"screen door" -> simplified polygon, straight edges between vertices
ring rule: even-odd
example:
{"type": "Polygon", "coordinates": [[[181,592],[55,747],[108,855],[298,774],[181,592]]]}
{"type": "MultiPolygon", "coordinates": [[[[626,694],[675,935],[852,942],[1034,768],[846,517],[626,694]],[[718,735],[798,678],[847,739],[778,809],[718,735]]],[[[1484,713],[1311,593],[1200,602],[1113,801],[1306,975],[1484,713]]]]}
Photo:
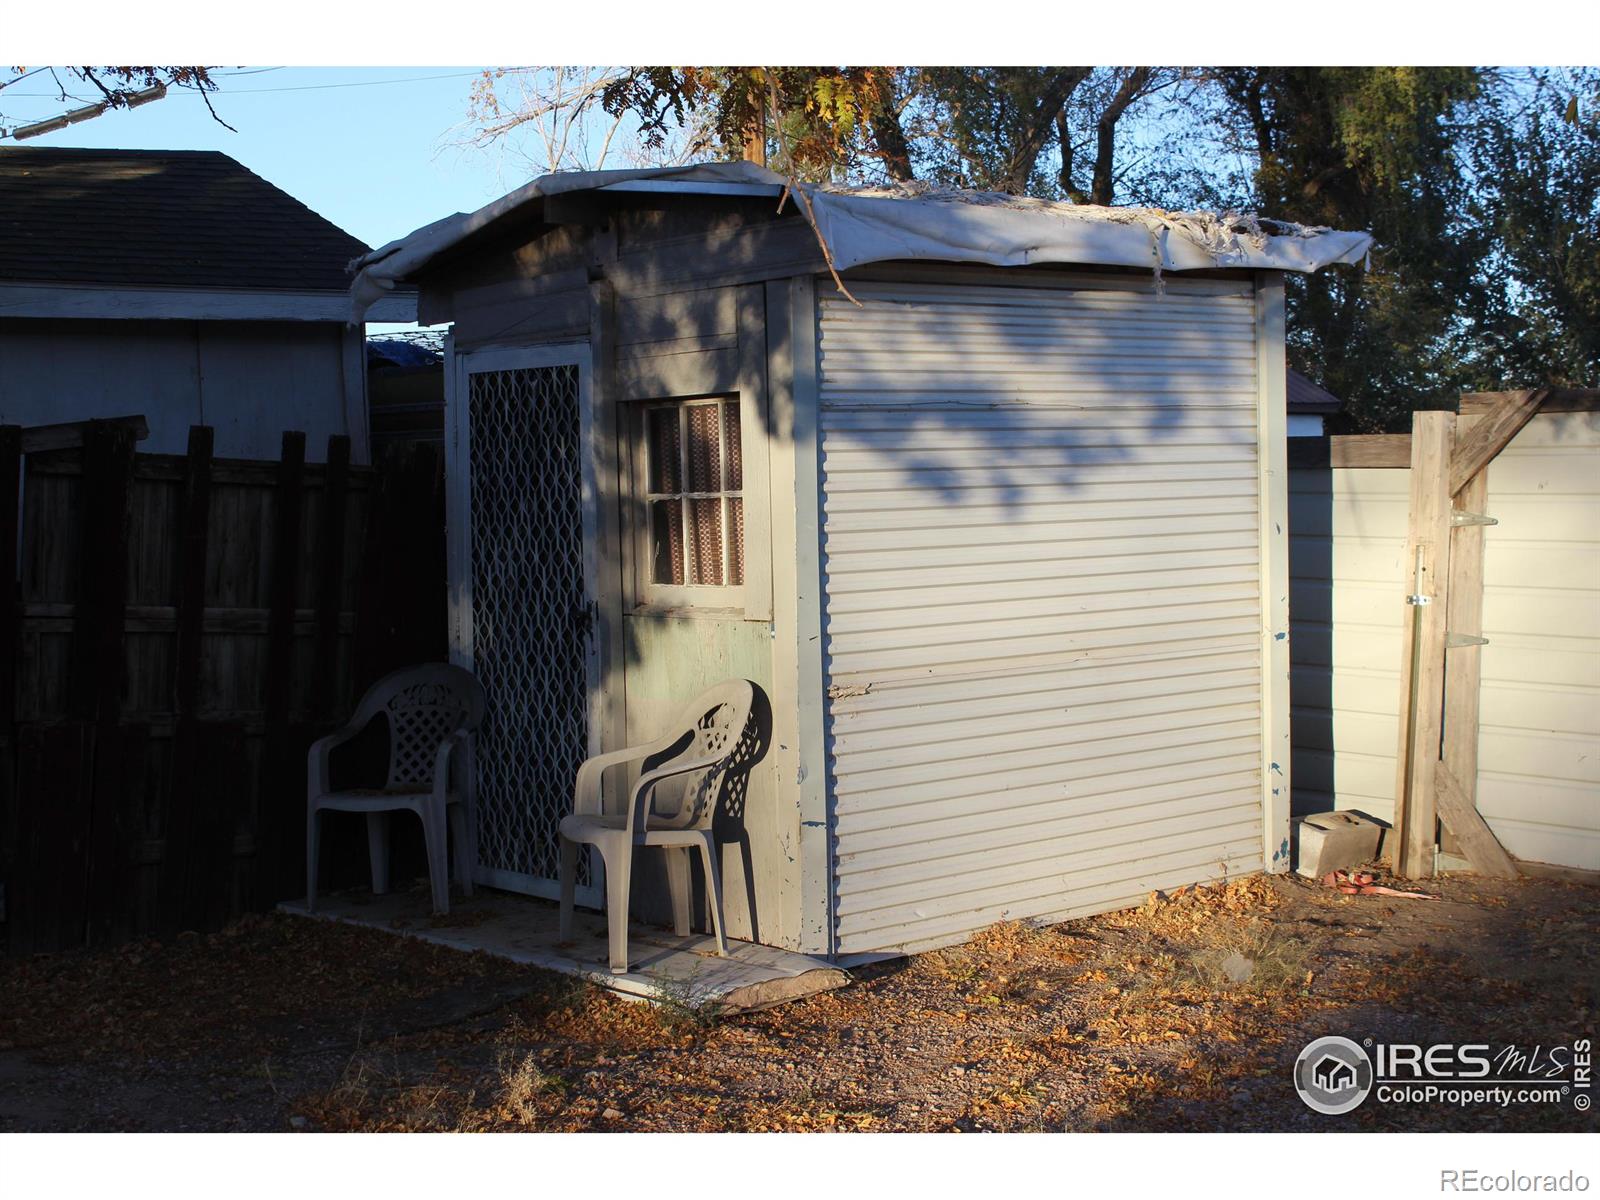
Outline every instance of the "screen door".
{"type": "MultiPolygon", "coordinates": [[[[582,345],[476,352],[455,356],[449,430],[452,471],[450,530],[453,656],[474,672],[486,691],[487,714],[476,738],[474,758],[479,819],[478,883],[551,898],[558,894],[558,822],[570,810],[575,774],[582,761],[597,750],[593,717],[598,681],[594,594],[594,471],[590,443],[588,346],[582,345]]],[[[579,902],[598,905],[600,895],[586,855],[580,855],[579,902]]]]}

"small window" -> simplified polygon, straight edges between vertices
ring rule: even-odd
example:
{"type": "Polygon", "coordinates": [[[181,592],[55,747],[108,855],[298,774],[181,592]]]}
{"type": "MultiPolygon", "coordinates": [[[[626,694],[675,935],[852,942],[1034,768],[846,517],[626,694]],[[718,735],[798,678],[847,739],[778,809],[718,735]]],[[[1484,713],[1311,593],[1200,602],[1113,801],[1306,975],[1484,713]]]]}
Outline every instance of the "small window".
{"type": "Polygon", "coordinates": [[[646,405],[643,412],[642,463],[644,515],[640,574],[647,603],[740,606],[745,575],[743,471],[739,403],[734,397],[646,405]]]}

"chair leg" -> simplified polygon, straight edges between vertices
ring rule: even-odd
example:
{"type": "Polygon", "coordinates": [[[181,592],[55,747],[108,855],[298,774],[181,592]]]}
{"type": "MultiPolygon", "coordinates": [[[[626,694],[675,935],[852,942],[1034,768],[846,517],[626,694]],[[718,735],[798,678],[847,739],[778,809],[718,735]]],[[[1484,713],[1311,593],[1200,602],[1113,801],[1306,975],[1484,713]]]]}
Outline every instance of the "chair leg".
{"type": "Polygon", "coordinates": [[[578,844],[565,836],[560,836],[560,858],[559,881],[560,885],[559,936],[562,942],[572,941],[573,933],[578,844]]]}
{"type": "Polygon", "coordinates": [[[448,836],[446,816],[441,806],[431,805],[418,810],[423,823],[426,852],[428,862],[434,915],[446,915],[449,911],[448,836]]]}
{"type": "Polygon", "coordinates": [[[706,833],[699,845],[704,865],[709,905],[713,919],[719,954],[724,957],[730,955],[725,931],[720,873],[717,861],[717,848],[711,833],[706,833]]]}
{"type": "Polygon", "coordinates": [[[470,840],[467,833],[467,816],[464,806],[459,802],[448,807],[448,811],[455,879],[460,884],[464,896],[471,897],[473,893],[472,876],[475,865],[475,854],[470,854],[470,840]]]}
{"type": "Polygon", "coordinates": [[[608,924],[610,970],[618,975],[628,971],[628,935],[631,865],[631,854],[616,855],[620,862],[606,861],[607,918],[608,924]]]}
{"type": "Polygon", "coordinates": [[[673,913],[674,931],[677,936],[684,937],[691,933],[691,853],[688,847],[663,846],[673,913]]]}
{"type": "Polygon", "coordinates": [[[389,814],[385,812],[371,812],[366,816],[373,894],[382,895],[389,891],[390,875],[390,825],[389,814]]]}
{"type": "Polygon", "coordinates": [[[312,807],[308,812],[306,842],[306,903],[308,912],[315,912],[318,877],[319,853],[320,810],[312,807]]]}
{"type": "Polygon", "coordinates": [[[462,802],[464,835],[464,858],[467,865],[463,884],[466,895],[471,896],[478,859],[478,831],[476,805],[470,791],[466,800],[462,802]]]}

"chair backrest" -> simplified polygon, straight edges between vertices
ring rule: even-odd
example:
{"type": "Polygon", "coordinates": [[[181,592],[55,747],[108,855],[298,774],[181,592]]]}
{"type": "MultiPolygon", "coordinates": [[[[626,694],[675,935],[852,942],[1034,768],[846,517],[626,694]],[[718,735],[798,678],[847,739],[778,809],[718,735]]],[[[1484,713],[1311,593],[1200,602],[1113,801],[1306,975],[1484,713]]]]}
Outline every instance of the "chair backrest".
{"type": "Polygon", "coordinates": [[[748,726],[754,703],[754,686],[745,679],[723,681],[699,695],[679,712],[677,723],[669,735],[678,752],[654,765],[721,757],[714,766],[686,777],[677,813],[658,813],[652,823],[657,826],[683,827],[704,825],[712,820],[718,789],[728,770],[736,764],[736,754],[748,726]]]}
{"type": "Polygon", "coordinates": [[[376,682],[362,698],[351,724],[363,726],[381,713],[388,721],[390,746],[387,789],[414,785],[432,787],[435,759],[440,745],[454,732],[475,730],[482,720],[485,704],[483,689],[471,672],[450,664],[424,664],[395,671],[376,682]]]}

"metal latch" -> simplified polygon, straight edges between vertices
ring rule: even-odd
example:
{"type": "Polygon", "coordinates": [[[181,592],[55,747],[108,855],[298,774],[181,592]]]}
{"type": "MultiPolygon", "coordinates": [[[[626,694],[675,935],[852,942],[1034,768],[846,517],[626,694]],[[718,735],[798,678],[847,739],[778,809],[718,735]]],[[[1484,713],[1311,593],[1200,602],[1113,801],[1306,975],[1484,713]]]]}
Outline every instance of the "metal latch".
{"type": "Polygon", "coordinates": [[[1431,596],[1416,594],[1412,594],[1405,597],[1406,604],[1420,607],[1429,605],[1434,601],[1431,596]]]}
{"type": "Polygon", "coordinates": [[[1451,515],[1451,527],[1476,526],[1487,526],[1498,525],[1498,519],[1481,514],[1462,511],[1453,511],[1451,515]]]}
{"type": "Polygon", "coordinates": [[[1477,636],[1446,632],[1445,645],[1447,649],[1451,649],[1485,645],[1489,644],[1489,639],[1477,636]]]}

